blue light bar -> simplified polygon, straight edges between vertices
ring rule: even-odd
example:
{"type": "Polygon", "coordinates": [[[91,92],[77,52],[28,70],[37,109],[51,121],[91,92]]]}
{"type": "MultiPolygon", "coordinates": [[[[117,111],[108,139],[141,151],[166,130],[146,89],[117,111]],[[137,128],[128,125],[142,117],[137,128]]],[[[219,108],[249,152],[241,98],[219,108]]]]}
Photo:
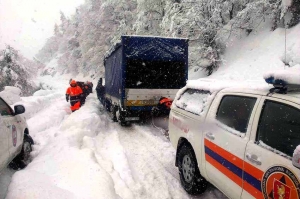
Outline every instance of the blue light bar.
{"type": "Polygon", "coordinates": [[[266,83],[271,84],[273,84],[274,87],[285,87],[289,84],[285,81],[280,79],[274,79],[274,77],[270,77],[265,79],[266,83]]]}

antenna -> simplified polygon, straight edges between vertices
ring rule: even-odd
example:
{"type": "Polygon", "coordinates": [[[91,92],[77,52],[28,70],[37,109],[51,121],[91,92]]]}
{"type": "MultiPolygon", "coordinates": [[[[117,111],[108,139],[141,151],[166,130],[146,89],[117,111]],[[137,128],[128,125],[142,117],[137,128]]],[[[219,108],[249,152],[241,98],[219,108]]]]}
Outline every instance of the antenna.
{"type": "Polygon", "coordinates": [[[284,21],[285,35],[285,61],[284,70],[287,64],[287,60],[286,49],[287,43],[286,30],[286,24],[284,19],[284,21]]]}

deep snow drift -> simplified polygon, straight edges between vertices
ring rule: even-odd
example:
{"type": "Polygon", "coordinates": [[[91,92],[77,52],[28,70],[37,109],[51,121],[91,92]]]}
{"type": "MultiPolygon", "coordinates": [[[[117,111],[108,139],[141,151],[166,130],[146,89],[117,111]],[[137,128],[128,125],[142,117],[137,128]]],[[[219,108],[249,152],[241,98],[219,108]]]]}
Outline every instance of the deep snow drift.
{"type": "MultiPolygon", "coordinates": [[[[78,111],[71,114],[69,104],[65,100],[64,92],[69,78],[62,80],[45,77],[39,80],[45,85],[50,82],[53,90],[38,91],[31,97],[22,98],[21,103],[25,105],[27,120],[31,134],[36,143],[32,155],[33,161],[23,170],[15,172],[8,188],[6,199],[71,198],[103,198],[107,199],[118,198],[130,199],[135,198],[179,198],[192,198],[181,187],[177,168],[174,166],[175,150],[160,130],[150,125],[133,125],[129,127],[122,127],[117,123],[113,123],[98,101],[95,92],[88,97],[85,105],[78,111]]],[[[214,187],[209,187],[207,191],[202,197],[207,198],[227,198],[214,187]]]]}

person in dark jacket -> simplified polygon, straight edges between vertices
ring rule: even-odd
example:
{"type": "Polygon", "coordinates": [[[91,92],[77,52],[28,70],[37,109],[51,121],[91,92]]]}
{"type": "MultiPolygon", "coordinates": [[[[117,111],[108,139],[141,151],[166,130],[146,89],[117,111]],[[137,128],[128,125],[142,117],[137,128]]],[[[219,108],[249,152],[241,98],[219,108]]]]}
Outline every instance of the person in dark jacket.
{"type": "Polygon", "coordinates": [[[82,103],[84,104],[86,100],[86,98],[90,93],[89,85],[85,82],[82,82],[82,88],[83,92],[82,103]]]}
{"type": "Polygon", "coordinates": [[[93,93],[93,83],[89,81],[87,81],[86,84],[88,87],[88,89],[89,93],[93,93]]]}
{"type": "Polygon", "coordinates": [[[96,89],[97,95],[97,96],[101,103],[104,105],[104,99],[105,91],[105,87],[103,85],[102,78],[99,79],[96,89]]]}

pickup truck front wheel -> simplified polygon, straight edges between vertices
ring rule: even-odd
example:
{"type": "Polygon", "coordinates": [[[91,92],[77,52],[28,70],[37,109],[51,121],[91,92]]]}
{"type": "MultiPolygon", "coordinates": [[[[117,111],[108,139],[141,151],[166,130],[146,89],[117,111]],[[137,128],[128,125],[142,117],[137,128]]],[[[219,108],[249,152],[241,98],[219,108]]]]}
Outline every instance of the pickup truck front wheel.
{"type": "Polygon", "coordinates": [[[185,144],[179,149],[178,156],[178,165],[180,178],[182,186],[183,186],[187,193],[194,195],[203,193],[206,190],[207,186],[207,181],[202,177],[198,168],[197,161],[193,150],[189,145],[185,144]]]}
{"type": "Polygon", "coordinates": [[[18,156],[16,156],[16,157],[9,165],[12,169],[17,170],[25,168],[29,163],[30,161],[30,154],[32,150],[32,146],[34,143],[34,142],[30,135],[24,134],[24,137],[22,150],[18,156]]]}

